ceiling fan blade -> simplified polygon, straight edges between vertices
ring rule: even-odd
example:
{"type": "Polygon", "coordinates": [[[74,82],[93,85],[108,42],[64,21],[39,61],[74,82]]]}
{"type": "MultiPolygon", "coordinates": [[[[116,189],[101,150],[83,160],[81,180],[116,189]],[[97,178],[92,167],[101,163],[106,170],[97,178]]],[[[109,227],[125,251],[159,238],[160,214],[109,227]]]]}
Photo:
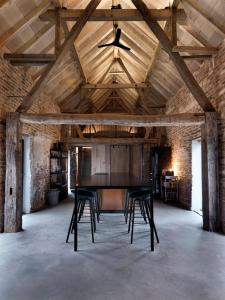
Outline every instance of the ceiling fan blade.
{"type": "Polygon", "coordinates": [[[108,44],[98,45],[98,48],[106,47],[114,45],[112,44],[114,43],[110,43],[108,44]]]}
{"type": "Polygon", "coordinates": [[[123,45],[124,44],[118,43],[117,46],[118,47],[125,50],[129,51],[132,50],[128,47],[123,45]]]}
{"type": "Polygon", "coordinates": [[[116,32],[115,41],[113,42],[118,43],[119,43],[120,38],[121,34],[121,30],[119,27],[116,32]]]}

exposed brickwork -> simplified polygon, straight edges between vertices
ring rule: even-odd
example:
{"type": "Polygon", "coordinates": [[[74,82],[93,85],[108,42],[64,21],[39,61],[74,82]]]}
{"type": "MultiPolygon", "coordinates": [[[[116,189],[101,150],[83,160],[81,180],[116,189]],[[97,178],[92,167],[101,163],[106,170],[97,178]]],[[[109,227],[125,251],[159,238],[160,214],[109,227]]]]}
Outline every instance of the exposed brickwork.
{"type": "MultiPolygon", "coordinates": [[[[53,142],[59,140],[60,136],[60,126],[30,125],[24,124],[22,127],[22,134],[31,136],[32,144],[33,156],[31,168],[31,175],[33,181],[31,195],[31,209],[32,211],[40,209],[45,203],[45,197],[49,184],[49,150],[53,142]]],[[[21,102],[23,98],[13,97],[8,96],[24,96],[31,89],[33,82],[30,76],[25,72],[23,68],[14,67],[4,60],[0,58],[0,120],[4,123],[6,115],[6,112],[14,112],[21,102]]],[[[0,124],[0,233],[3,229],[4,194],[5,168],[5,128],[4,124],[0,124]]],[[[52,113],[60,111],[58,106],[52,103],[45,93],[42,93],[38,99],[37,103],[31,108],[29,112],[36,112],[43,113],[52,112],[52,113]]]]}
{"type": "Polygon", "coordinates": [[[5,125],[1,124],[0,125],[0,231],[1,233],[3,229],[3,225],[4,207],[4,190],[5,172],[5,125]]]}
{"type": "MultiPolygon", "coordinates": [[[[221,46],[221,47],[219,52],[213,61],[206,61],[194,75],[197,80],[216,109],[219,113],[220,120],[219,121],[219,174],[220,178],[219,185],[219,189],[222,212],[223,224],[223,229],[225,233],[225,173],[224,169],[225,163],[225,102],[225,41],[221,46]]],[[[168,128],[167,131],[169,144],[171,144],[173,151],[173,165],[177,174],[181,178],[180,189],[180,202],[189,209],[191,205],[191,142],[192,140],[201,136],[200,127],[192,128],[168,128]]],[[[166,113],[199,112],[203,112],[186,87],[182,87],[177,94],[168,101],[167,106],[166,113]]]]}
{"type": "Polygon", "coordinates": [[[49,187],[49,171],[50,173],[49,164],[49,150],[51,146],[53,141],[51,136],[38,135],[34,135],[31,147],[32,151],[31,162],[32,169],[33,171],[31,175],[31,180],[33,187],[31,194],[31,211],[35,211],[41,208],[45,205],[46,199],[46,192],[49,187]]]}

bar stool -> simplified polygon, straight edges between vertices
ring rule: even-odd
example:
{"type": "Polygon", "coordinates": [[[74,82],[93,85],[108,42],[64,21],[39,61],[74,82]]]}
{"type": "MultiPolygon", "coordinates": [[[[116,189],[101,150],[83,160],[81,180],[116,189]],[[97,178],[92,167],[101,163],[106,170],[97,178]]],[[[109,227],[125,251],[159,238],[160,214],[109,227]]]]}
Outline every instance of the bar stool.
{"type": "MultiPolygon", "coordinates": [[[[128,189],[127,189],[125,201],[124,212],[125,219],[125,223],[127,224],[129,212],[131,207],[131,203],[130,201],[132,193],[144,190],[147,190],[144,188],[130,188],[128,189]]],[[[144,212],[145,213],[143,209],[142,208],[142,212],[145,216],[144,212]]],[[[143,218],[147,219],[146,218],[146,217],[143,218]]]]}
{"type": "MultiPolygon", "coordinates": [[[[88,205],[89,211],[90,221],[91,227],[92,242],[94,243],[94,233],[96,230],[95,207],[94,209],[94,197],[95,199],[93,192],[85,190],[78,190],[78,217],[77,222],[79,223],[83,223],[85,222],[81,222],[81,219],[84,215],[84,210],[87,203],[88,205]]],[[[75,220],[75,209],[74,207],[73,211],[69,227],[66,240],[66,243],[68,243],[70,234],[73,233],[74,224],[75,220]]]]}
{"type": "Polygon", "coordinates": [[[154,222],[154,220],[151,220],[150,208],[149,190],[139,190],[139,191],[135,191],[130,194],[131,202],[130,200],[129,218],[128,233],[130,233],[130,228],[131,230],[131,245],[133,242],[133,236],[134,230],[135,218],[143,218],[145,222],[149,224],[151,230],[151,221],[153,222],[153,230],[158,244],[159,240],[156,228],[154,222]],[[141,213],[141,216],[137,216],[136,213],[136,209],[138,206],[141,213]]]}
{"type": "Polygon", "coordinates": [[[93,188],[84,188],[80,189],[83,190],[88,191],[93,193],[94,197],[94,204],[95,212],[97,217],[97,221],[99,224],[100,218],[100,203],[97,189],[93,188]]]}

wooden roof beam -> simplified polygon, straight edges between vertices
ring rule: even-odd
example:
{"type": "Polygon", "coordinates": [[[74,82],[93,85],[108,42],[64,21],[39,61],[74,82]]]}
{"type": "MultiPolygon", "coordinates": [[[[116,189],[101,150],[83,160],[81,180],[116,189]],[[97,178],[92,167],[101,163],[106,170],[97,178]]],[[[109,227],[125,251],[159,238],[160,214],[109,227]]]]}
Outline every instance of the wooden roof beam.
{"type": "MultiPolygon", "coordinates": [[[[106,78],[114,63],[115,63],[115,59],[113,59],[110,64],[106,70],[103,74],[98,81],[98,84],[102,84],[106,78]]],[[[96,89],[91,89],[93,90],[90,90],[87,96],[90,97],[94,94],[95,90],[96,89]]]]}
{"type": "Polygon", "coordinates": [[[212,55],[182,55],[181,57],[185,60],[197,60],[201,61],[203,60],[212,59],[212,55]]]}
{"type": "MultiPolygon", "coordinates": [[[[121,58],[118,58],[118,61],[120,65],[126,74],[131,83],[135,84],[135,81],[126,67],[121,58]]],[[[148,111],[147,105],[146,107],[145,103],[145,100],[146,102],[145,96],[141,88],[136,88],[136,90],[142,102],[142,103],[145,107],[147,111],[148,111]]]]}
{"type": "Polygon", "coordinates": [[[218,52],[218,48],[212,47],[207,47],[189,46],[174,46],[172,49],[173,52],[177,52],[180,53],[184,52],[194,54],[204,54],[209,55],[216,54],[218,52]]]}
{"type": "MultiPolygon", "coordinates": [[[[73,93],[71,98],[67,97],[63,100],[61,101],[59,105],[62,111],[64,108],[64,106],[69,104],[69,102],[73,99],[74,95],[73,93]]],[[[114,64],[114,60],[113,59],[111,63],[102,76],[99,80],[98,83],[102,83],[105,79],[113,64],[114,64]]],[[[95,90],[93,89],[89,91],[86,95],[87,98],[89,98],[94,94],[95,90]]],[[[77,91],[78,93],[78,90],[76,90],[76,87],[74,91],[76,95],[77,91]]],[[[81,81],[79,85],[79,91],[81,87],[81,81]]]]}
{"type": "MultiPolygon", "coordinates": [[[[73,57],[76,64],[79,70],[83,83],[86,83],[87,81],[84,71],[84,70],[81,63],[79,55],[76,48],[75,44],[73,42],[73,44],[71,48],[73,57]]],[[[63,22],[63,28],[65,36],[65,38],[67,38],[69,34],[69,28],[67,23],[65,22],[63,22]]]]}
{"type": "Polygon", "coordinates": [[[183,126],[200,125],[204,124],[205,120],[205,114],[195,113],[189,113],[166,115],[134,115],[112,114],[47,114],[33,114],[21,113],[20,116],[20,121],[27,124],[34,124],[57,125],[63,125],[61,124],[70,125],[117,125],[138,127],[167,126],[183,126]]]}
{"type": "Polygon", "coordinates": [[[70,48],[72,43],[76,40],[82,30],[84,26],[87,22],[89,18],[96,8],[101,1],[102,0],[91,0],[84,12],[79,19],[72,28],[67,38],[64,42],[60,49],[60,51],[54,63],[49,64],[49,66],[45,69],[43,74],[33,87],[29,93],[27,97],[24,98],[21,104],[17,109],[17,112],[25,112],[31,107],[35,100],[35,97],[40,94],[40,93],[46,82],[49,77],[50,73],[54,71],[56,68],[62,61],[63,60],[65,55],[70,48]]]}
{"type": "Polygon", "coordinates": [[[16,65],[29,65],[27,64],[34,65],[39,65],[48,64],[53,62],[56,60],[56,56],[51,54],[22,54],[12,53],[14,54],[9,53],[5,53],[4,55],[4,59],[8,60],[11,64],[16,65]]]}
{"type": "MultiPolygon", "coordinates": [[[[153,55],[151,64],[150,65],[146,74],[146,80],[144,81],[148,82],[149,81],[154,67],[157,61],[159,54],[161,50],[161,45],[159,42],[158,44],[153,55]]],[[[171,19],[167,21],[164,27],[165,32],[168,33],[168,32],[170,28],[171,19]]],[[[177,8],[180,3],[180,0],[173,0],[172,3],[172,9],[177,8]]],[[[177,14],[176,16],[176,21],[177,19],[177,14]]]]}
{"type": "Polygon", "coordinates": [[[152,20],[151,16],[145,3],[141,0],[131,0],[134,4],[141,13],[147,24],[152,31],[158,39],[164,49],[169,55],[171,59],[176,67],[180,75],[189,89],[192,94],[195,98],[199,104],[203,111],[215,111],[215,110],[211,103],[206,96],[204,92],[197,82],[185,63],[181,56],[177,53],[173,52],[173,45],[172,43],[164,31],[156,21],[152,20]]]}
{"type": "MultiPolygon", "coordinates": [[[[116,10],[106,9],[97,9],[92,15],[88,21],[102,21],[100,22],[107,21],[143,21],[143,18],[139,12],[135,9],[121,9],[116,10]]],[[[65,21],[77,21],[79,17],[83,14],[83,10],[77,9],[61,9],[60,14],[61,18],[65,21]]],[[[171,17],[171,9],[149,9],[150,14],[151,12],[152,18],[156,21],[168,21],[171,17]]],[[[55,10],[50,9],[38,17],[43,21],[50,21],[48,20],[55,21],[55,10]]],[[[177,12],[177,22],[181,24],[186,24],[186,15],[184,9],[178,9],[177,12]]]]}
{"type": "Polygon", "coordinates": [[[171,12],[171,39],[174,46],[177,45],[177,9],[176,7],[172,7],[171,12]]]}
{"type": "Polygon", "coordinates": [[[78,85],[74,88],[74,90],[61,101],[60,100],[59,106],[61,109],[62,111],[63,107],[64,107],[69,103],[70,103],[77,94],[80,93],[82,84],[81,80],[78,85]]]}
{"type": "Polygon", "coordinates": [[[145,83],[131,83],[127,84],[113,83],[110,83],[106,84],[86,84],[81,87],[84,89],[128,89],[133,88],[131,89],[144,88],[149,87],[149,84],[145,83]]]}
{"type": "Polygon", "coordinates": [[[60,16],[60,9],[58,6],[55,10],[55,55],[58,56],[59,51],[60,53],[61,43],[61,34],[62,24],[60,16]]]}

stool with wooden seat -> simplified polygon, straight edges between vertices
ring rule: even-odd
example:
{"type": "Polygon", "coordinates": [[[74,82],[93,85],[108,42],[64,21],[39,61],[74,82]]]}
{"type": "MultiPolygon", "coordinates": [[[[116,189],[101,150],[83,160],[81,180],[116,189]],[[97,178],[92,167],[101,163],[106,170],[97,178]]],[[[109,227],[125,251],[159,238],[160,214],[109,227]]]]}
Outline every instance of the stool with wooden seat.
{"type": "MultiPolygon", "coordinates": [[[[86,204],[88,204],[90,220],[91,228],[92,241],[94,244],[94,233],[96,230],[95,210],[94,205],[94,197],[95,199],[93,192],[85,190],[78,190],[78,220],[76,220],[80,223],[84,223],[85,222],[81,222],[81,219],[84,215],[84,211],[86,204]]],[[[70,223],[66,240],[66,243],[68,243],[70,234],[73,232],[74,223],[75,219],[75,209],[74,207],[70,223]]]]}
{"type": "Polygon", "coordinates": [[[159,240],[157,232],[155,225],[154,220],[151,220],[152,217],[150,213],[150,206],[149,191],[147,190],[141,190],[137,191],[133,191],[131,194],[130,192],[130,196],[131,202],[130,200],[129,219],[128,232],[129,234],[131,229],[131,245],[133,242],[133,237],[135,221],[135,218],[143,218],[145,222],[149,224],[149,225],[151,229],[151,225],[153,222],[153,228],[157,242],[159,243],[159,240]],[[136,213],[136,209],[138,206],[141,213],[141,215],[137,216],[136,213]]]}

